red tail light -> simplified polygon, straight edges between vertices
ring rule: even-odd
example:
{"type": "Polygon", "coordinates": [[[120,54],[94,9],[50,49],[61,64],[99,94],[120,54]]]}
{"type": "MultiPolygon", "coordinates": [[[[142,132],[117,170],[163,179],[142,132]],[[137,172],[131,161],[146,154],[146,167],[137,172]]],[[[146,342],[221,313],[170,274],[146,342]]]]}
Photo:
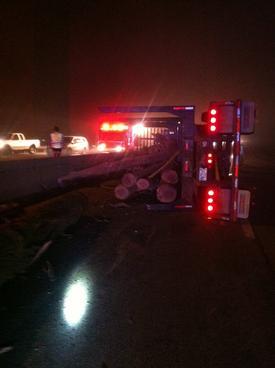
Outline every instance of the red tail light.
{"type": "Polygon", "coordinates": [[[216,195],[216,191],[213,189],[208,189],[206,193],[206,212],[209,213],[213,213],[215,210],[216,195]]]}
{"type": "Polygon", "coordinates": [[[212,133],[216,132],[217,128],[216,124],[217,122],[217,110],[213,108],[211,109],[210,109],[208,117],[209,121],[208,119],[209,129],[211,133],[212,133]]]}
{"type": "Polygon", "coordinates": [[[212,153],[208,153],[207,155],[207,159],[208,167],[211,168],[213,163],[213,154],[212,153]]]}

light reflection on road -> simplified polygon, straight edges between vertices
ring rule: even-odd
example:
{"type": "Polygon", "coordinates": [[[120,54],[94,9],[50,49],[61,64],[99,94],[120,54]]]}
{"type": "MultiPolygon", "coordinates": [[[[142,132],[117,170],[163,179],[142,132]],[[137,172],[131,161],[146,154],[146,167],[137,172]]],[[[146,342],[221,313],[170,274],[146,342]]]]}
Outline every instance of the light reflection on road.
{"type": "Polygon", "coordinates": [[[91,287],[90,283],[88,279],[82,276],[75,279],[69,284],[65,292],[63,303],[63,317],[67,324],[71,327],[76,327],[81,321],[85,315],[88,307],[91,301],[91,287]]]}

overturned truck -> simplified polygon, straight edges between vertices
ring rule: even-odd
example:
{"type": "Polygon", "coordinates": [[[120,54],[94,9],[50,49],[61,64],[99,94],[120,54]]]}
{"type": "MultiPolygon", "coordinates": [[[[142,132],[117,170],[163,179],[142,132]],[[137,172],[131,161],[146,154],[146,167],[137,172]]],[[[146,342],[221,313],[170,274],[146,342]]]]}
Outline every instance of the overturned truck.
{"type": "Polygon", "coordinates": [[[106,173],[122,173],[122,181],[115,189],[115,195],[118,199],[125,200],[138,193],[151,192],[153,200],[146,204],[149,210],[189,210],[198,209],[211,218],[222,218],[228,220],[235,221],[239,218],[247,218],[249,214],[250,200],[250,191],[239,188],[239,171],[241,156],[241,134],[253,134],[255,122],[255,103],[238,100],[230,101],[211,102],[208,111],[202,114],[203,125],[195,125],[195,106],[128,106],[100,107],[101,117],[98,130],[98,150],[104,152],[121,152],[118,160],[77,172],[58,179],[61,185],[89,177],[94,177],[106,173]]]}

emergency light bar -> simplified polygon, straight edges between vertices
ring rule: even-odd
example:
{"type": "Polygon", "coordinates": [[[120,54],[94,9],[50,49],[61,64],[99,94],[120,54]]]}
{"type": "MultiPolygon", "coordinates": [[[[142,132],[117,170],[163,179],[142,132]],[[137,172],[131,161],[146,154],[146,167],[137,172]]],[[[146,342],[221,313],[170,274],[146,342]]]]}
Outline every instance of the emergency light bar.
{"type": "Polygon", "coordinates": [[[107,122],[103,122],[100,127],[100,130],[105,131],[120,131],[120,132],[128,130],[128,126],[124,123],[120,122],[111,122],[113,123],[107,122]]]}

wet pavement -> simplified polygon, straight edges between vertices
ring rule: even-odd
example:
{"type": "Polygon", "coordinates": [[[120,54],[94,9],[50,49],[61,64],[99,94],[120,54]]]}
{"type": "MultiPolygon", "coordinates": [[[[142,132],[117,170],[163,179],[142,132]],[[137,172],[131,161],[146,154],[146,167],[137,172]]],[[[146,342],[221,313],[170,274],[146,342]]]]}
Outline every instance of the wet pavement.
{"type": "MultiPolygon", "coordinates": [[[[271,264],[266,263],[264,244],[260,244],[262,237],[256,239],[245,236],[242,224],[210,223],[195,214],[146,212],[138,203],[127,207],[117,208],[99,205],[98,212],[83,217],[78,224],[66,230],[66,234],[58,238],[43,257],[30,269],[29,273],[15,279],[4,285],[1,290],[1,325],[0,348],[11,348],[0,356],[0,367],[52,367],[130,368],[187,367],[237,367],[262,368],[274,366],[274,300],[272,296],[273,282],[271,264]]],[[[267,226],[264,239],[271,244],[273,240],[272,233],[275,223],[271,204],[266,205],[264,191],[260,194],[261,200],[252,214],[252,226],[267,226]]],[[[257,186],[264,186],[263,176],[256,176],[257,186]]],[[[269,170],[264,177],[266,184],[274,176],[269,170]]],[[[250,181],[249,168],[246,175],[250,181]]]]}

